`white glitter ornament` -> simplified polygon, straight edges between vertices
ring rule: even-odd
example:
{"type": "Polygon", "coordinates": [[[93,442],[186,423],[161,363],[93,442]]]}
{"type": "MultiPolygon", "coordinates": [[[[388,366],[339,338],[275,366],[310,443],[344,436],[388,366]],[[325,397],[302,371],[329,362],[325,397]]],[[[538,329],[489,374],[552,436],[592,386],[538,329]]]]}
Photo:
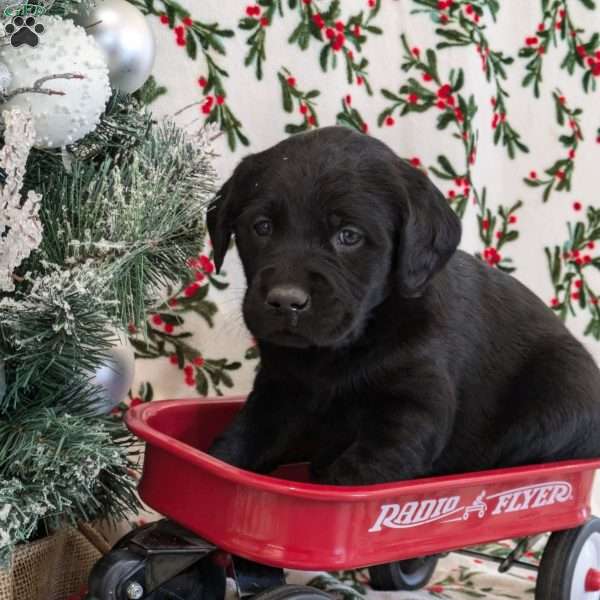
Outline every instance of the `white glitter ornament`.
{"type": "Polygon", "coordinates": [[[0,151],[0,165],[6,176],[6,182],[0,185],[0,291],[9,292],[15,289],[13,272],[41,243],[43,231],[41,221],[38,214],[42,197],[30,189],[25,199],[21,192],[26,167],[26,163],[35,135],[31,116],[18,110],[2,112],[2,118],[6,126],[4,134],[4,145],[0,151]]]}
{"type": "Polygon", "coordinates": [[[25,44],[18,47],[7,46],[2,50],[1,59],[14,76],[6,95],[7,101],[2,108],[18,107],[30,112],[33,116],[36,135],[34,146],[43,148],[60,147],[74,143],[96,128],[111,93],[107,66],[103,53],[93,38],[87,35],[84,29],[67,20],[56,17],[44,17],[37,20],[46,28],[36,48],[25,44]]]}
{"type": "Polygon", "coordinates": [[[9,70],[5,63],[0,62],[0,93],[4,93],[9,87],[11,83],[12,79],[12,75],[9,70]]]}

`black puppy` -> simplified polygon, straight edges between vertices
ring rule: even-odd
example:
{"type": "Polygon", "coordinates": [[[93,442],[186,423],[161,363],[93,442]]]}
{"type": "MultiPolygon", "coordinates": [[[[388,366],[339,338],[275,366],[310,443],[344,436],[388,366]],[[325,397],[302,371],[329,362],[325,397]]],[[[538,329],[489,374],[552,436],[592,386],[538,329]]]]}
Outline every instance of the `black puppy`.
{"type": "Polygon", "coordinates": [[[244,319],[260,345],[261,365],[252,393],[240,414],[209,450],[214,456],[245,469],[266,472],[288,461],[310,461],[315,481],[337,484],[365,484],[555,460],[600,456],[600,372],[591,357],[546,305],[515,279],[456,249],[461,235],[460,222],[440,192],[423,173],[404,162],[380,141],[344,128],[331,127],[289,138],[266,151],[244,158],[209,209],[207,221],[218,269],[234,233],[249,286],[243,304],[244,319]]]}

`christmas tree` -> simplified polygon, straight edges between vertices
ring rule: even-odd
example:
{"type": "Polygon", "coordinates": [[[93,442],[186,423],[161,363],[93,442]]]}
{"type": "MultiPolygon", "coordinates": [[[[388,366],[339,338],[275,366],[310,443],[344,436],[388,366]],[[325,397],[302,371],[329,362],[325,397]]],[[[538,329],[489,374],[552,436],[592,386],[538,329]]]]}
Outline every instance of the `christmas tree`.
{"type": "MultiPolygon", "coordinates": [[[[137,507],[131,450],[133,440],[111,408],[121,400],[100,380],[99,371],[113,370],[112,379],[124,378],[110,361],[119,333],[135,327],[143,334],[146,313],[159,302],[162,290],[186,276],[186,259],[200,252],[203,241],[202,208],[213,192],[215,177],[207,131],[190,136],[170,122],[155,123],[143,100],[155,92],[151,78],[134,96],[117,90],[106,62],[100,65],[101,47],[93,38],[93,28],[80,28],[67,16],[81,13],[82,7],[75,2],[45,3],[28,29],[39,36],[39,44],[6,43],[0,52],[0,74],[8,74],[0,94],[1,129],[0,159],[0,559],[8,559],[16,544],[35,539],[66,523],[107,517],[118,519],[137,507]],[[38,52],[46,72],[24,73],[35,61],[38,52]],[[72,57],[68,51],[64,39],[72,40],[72,57]],[[76,63],[82,53],[87,55],[85,63],[76,63]]],[[[21,23],[13,18],[7,34],[17,35],[21,23]]]]}

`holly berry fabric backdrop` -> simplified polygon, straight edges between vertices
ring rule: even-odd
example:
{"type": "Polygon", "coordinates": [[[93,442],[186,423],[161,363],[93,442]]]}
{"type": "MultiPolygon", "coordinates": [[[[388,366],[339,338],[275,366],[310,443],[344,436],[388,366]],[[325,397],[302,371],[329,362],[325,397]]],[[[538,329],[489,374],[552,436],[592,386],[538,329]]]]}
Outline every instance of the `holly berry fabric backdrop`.
{"type": "MultiPolygon", "coordinates": [[[[264,149],[290,134],[337,123],[379,138],[434,180],[464,224],[462,247],[494,268],[508,271],[535,291],[600,360],[600,201],[597,182],[600,157],[600,8],[597,0],[471,0],[261,0],[257,3],[205,1],[133,0],[151,21],[159,46],[153,85],[146,88],[154,115],[175,115],[178,123],[192,129],[206,121],[223,134],[216,140],[217,169],[224,180],[243,155],[264,149]]],[[[239,312],[245,283],[235,253],[229,253],[223,273],[215,275],[209,246],[203,254],[189,258],[189,278],[177,289],[166,290],[165,303],[149,316],[149,346],[131,331],[138,356],[136,383],[122,407],[153,399],[248,392],[259,358],[239,312]]],[[[450,562],[431,583],[429,597],[528,597],[534,586],[526,573],[509,581],[479,572],[482,567],[472,561],[450,562]]],[[[346,582],[360,588],[360,576],[345,575],[346,582]]]]}

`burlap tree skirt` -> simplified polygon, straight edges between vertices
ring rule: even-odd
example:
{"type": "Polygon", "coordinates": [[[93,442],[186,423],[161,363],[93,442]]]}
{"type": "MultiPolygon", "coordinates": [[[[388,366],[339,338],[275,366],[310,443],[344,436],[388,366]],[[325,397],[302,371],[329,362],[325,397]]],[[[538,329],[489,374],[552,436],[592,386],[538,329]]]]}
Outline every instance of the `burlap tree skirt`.
{"type": "Polygon", "coordinates": [[[66,600],[70,597],[78,598],[83,594],[91,568],[101,555],[103,537],[88,526],[84,526],[84,533],[72,528],[64,528],[50,536],[34,542],[18,546],[13,556],[12,564],[9,568],[0,570],[0,600],[66,600]]]}

